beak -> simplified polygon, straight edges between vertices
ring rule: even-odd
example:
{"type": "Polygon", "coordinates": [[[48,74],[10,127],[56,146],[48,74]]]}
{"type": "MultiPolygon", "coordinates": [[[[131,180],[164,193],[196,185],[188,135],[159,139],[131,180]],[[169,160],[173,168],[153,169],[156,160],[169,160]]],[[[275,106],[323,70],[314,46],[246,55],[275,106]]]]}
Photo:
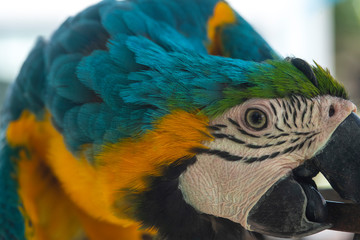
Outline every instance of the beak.
{"type": "MultiPolygon", "coordinates": [[[[269,189],[255,205],[250,212],[247,219],[251,230],[261,233],[278,237],[300,237],[309,235],[331,227],[339,223],[337,217],[331,215],[335,212],[331,204],[328,204],[317,190],[316,186],[312,178],[320,171],[327,179],[335,191],[344,199],[350,200],[357,204],[360,203],[360,119],[355,113],[351,113],[337,128],[332,135],[323,149],[318,152],[312,159],[305,161],[305,163],[292,171],[292,174],[281,179],[269,189]],[[336,219],[336,224],[332,221],[336,219]]],[[[359,205],[352,204],[354,209],[358,209],[359,205]]],[[[346,207],[351,209],[351,205],[346,207]]]]}
{"type": "Polygon", "coordinates": [[[338,127],[333,134],[324,149],[313,158],[314,165],[327,179],[335,191],[343,198],[352,201],[356,203],[360,203],[360,118],[355,113],[351,113],[338,127]]]}

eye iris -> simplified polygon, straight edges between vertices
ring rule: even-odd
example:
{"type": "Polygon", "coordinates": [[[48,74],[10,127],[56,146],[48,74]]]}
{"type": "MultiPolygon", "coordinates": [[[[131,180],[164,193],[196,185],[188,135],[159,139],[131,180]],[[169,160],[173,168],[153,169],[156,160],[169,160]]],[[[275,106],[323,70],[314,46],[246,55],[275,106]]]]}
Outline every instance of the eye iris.
{"type": "Polygon", "coordinates": [[[257,130],[260,130],[266,127],[267,121],[266,116],[262,111],[255,109],[249,109],[246,114],[246,121],[249,126],[257,130]]]}

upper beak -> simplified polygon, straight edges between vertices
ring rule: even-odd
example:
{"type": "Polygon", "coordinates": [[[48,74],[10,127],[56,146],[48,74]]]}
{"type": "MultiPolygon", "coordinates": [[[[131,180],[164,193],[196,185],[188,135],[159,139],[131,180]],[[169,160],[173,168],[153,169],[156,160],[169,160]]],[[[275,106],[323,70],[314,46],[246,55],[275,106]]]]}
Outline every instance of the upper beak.
{"type": "MultiPolygon", "coordinates": [[[[335,191],[344,199],[350,200],[357,204],[360,203],[360,119],[355,113],[351,113],[337,128],[332,135],[323,149],[318,152],[312,159],[305,161],[304,164],[293,170],[292,174],[281,179],[268,190],[251,210],[248,216],[248,220],[251,230],[274,236],[283,237],[299,237],[308,235],[333,227],[333,220],[337,219],[337,225],[339,220],[332,214],[338,212],[333,210],[334,204],[327,204],[321,195],[317,190],[315,184],[311,178],[315,176],[319,171],[325,176],[335,191]]],[[[359,209],[359,205],[354,205],[354,209],[359,209]]],[[[359,232],[360,228],[355,230],[359,232]]]]}
{"type": "Polygon", "coordinates": [[[312,160],[317,169],[325,176],[335,191],[343,198],[358,203],[360,202],[360,118],[355,113],[351,113],[338,127],[332,135],[324,149],[315,156],[312,160]]]}

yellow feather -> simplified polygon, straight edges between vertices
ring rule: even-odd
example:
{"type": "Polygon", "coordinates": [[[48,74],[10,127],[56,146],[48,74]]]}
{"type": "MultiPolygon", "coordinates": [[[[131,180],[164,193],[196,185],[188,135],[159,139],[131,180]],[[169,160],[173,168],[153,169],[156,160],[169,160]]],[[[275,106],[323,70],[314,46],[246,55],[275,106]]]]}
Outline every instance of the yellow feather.
{"type": "Polygon", "coordinates": [[[212,17],[208,20],[208,39],[210,40],[210,44],[208,46],[208,53],[212,55],[221,55],[225,56],[227,54],[223,52],[223,50],[221,36],[221,34],[217,34],[217,32],[221,27],[222,26],[228,24],[232,24],[236,22],[236,16],[234,12],[229,5],[225,2],[220,1],[216,5],[214,9],[214,13],[212,17]]]}
{"type": "Polygon", "coordinates": [[[33,239],[67,239],[82,234],[82,230],[93,239],[114,239],[120,236],[124,239],[140,239],[141,232],[136,230],[140,225],[123,212],[126,208],[131,208],[124,200],[126,193],[125,189],[135,189],[140,192],[148,189],[148,184],[145,177],[150,175],[155,176],[161,176],[164,167],[169,165],[180,159],[194,156],[192,149],[204,146],[200,142],[212,140],[207,128],[208,122],[207,117],[182,111],[176,111],[155,122],[154,130],[148,132],[138,139],[127,139],[118,143],[107,145],[105,149],[96,159],[95,164],[91,164],[84,156],[75,157],[66,148],[63,137],[52,125],[49,113],[41,120],[36,119],[30,112],[24,111],[19,119],[9,124],[7,132],[7,140],[12,147],[22,147],[19,161],[19,193],[24,204],[24,208],[31,222],[33,227],[28,229],[28,236],[34,235],[33,239]],[[110,238],[101,238],[106,233],[110,238]],[[124,205],[120,206],[123,200],[124,205]]]}

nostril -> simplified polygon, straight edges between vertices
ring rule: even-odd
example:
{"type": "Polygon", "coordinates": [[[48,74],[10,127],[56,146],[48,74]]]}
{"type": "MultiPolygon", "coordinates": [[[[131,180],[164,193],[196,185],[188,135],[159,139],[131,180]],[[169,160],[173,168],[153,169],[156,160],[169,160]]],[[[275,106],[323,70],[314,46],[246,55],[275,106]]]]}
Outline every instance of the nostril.
{"type": "Polygon", "coordinates": [[[333,105],[331,105],[329,109],[329,117],[332,117],[335,113],[335,109],[333,105]]]}

